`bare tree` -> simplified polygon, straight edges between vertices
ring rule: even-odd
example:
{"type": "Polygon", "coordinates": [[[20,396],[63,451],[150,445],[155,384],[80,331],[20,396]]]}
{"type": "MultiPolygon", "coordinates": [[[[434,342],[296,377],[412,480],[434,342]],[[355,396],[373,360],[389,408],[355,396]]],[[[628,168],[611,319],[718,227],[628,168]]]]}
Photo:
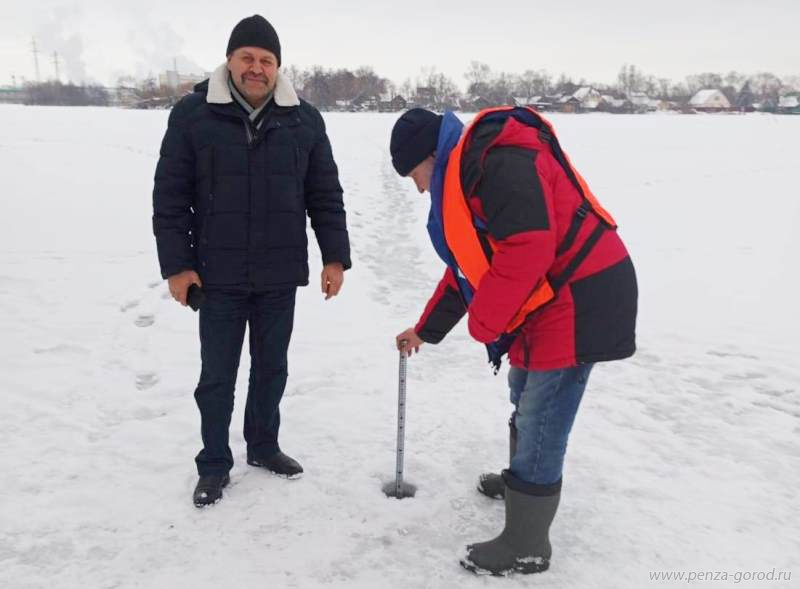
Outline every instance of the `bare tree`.
{"type": "Polygon", "coordinates": [[[746,77],[739,73],[735,71],[730,71],[724,77],[724,81],[727,86],[733,87],[737,89],[741,89],[744,85],[747,79],[746,77]]]}
{"type": "Polygon", "coordinates": [[[513,92],[514,86],[516,81],[514,76],[505,72],[501,72],[490,80],[489,88],[486,97],[491,103],[499,105],[508,103],[513,92]]]}
{"type": "Polygon", "coordinates": [[[335,100],[326,74],[324,70],[321,66],[313,66],[307,74],[305,85],[302,93],[304,98],[321,109],[327,108],[335,104],[335,100]]]}
{"type": "Polygon", "coordinates": [[[26,88],[28,96],[25,104],[36,105],[94,106],[107,106],[109,102],[109,97],[104,87],[91,85],[85,86],[80,86],[70,83],[66,84],[50,81],[51,82],[27,84],[26,88]]]}
{"type": "Polygon", "coordinates": [[[800,91],[800,74],[795,76],[789,76],[784,78],[783,81],[784,86],[792,91],[796,92],[800,91]]]}
{"type": "Polygon", "coordinates": [[[359,91],[371,95],[379,95],[386,92],[387,80],[378,76],[371,66],[361,66],[356,70],[355,75],[358,81],[359,91]]]}
{"type": "Polygon", "coordinates": [[[435,67],[430,67],[426,68],[422,68],[420,76],[417,80],[418,87],[423,87],[427,88],[432,102],[429,106],[439,109],[447,109],[455,107],[458,102],[459,91],[454,81],[442,73],[437,71],[435,67]]]}
{"type": "Polygon", "coordinates": [[[520,77],[520,84],[525,89],[525,93],[529,96],[538,95],[545,95],[551,93],[552,89],[552,76],[544,69],[538,70],[526,70],[520,77]]]}
{"type": "Polygon", "coordinates": [[[686,77],[687,85],[691,94],[693,94],[702,89],[717,89],[722,88],[723,84],[722,76],[720,74],[712,72],[706,72],[701,74],[691,75],[686,77]]]}
{"type": "Polygon", "coordinates": [[[752,89],[759,98],[766,99],[777,100],[783,85],[782,81],[778,77],[771,73],[766,72],[762,72],[748,78],[752,89]]]}
{"type": "Polygon", "coordinates": [[[566,94],[572,94],[580,87],[573,82],[572,78],[567,76],[565,73],[561,73],[556,83],[554,88],[557,93],[566,94]]]}
{"type": "Polygon", "coordinates": [[[406,79],[401,85],[399,89],[401,95],[406,99],[411,98],[414,94],[414,87],[412,82],[410,78],[406,78],[406,79]]]}
{"type": "Polygon", "coordinates": [[[644,74],[633,65],[624,64],[618,74],[617,81],[617,87],[620,92],[628,96],[633,93],[646,91],[649,87],[654,88],[655,84],[650,81],[644,74]]]}
{"type": "Polygon", "coordinates": [[[657,81],[659,98],[667,100],[671,97],[671,81],[667,78],[659,78],[657,81]]]}
{"type": "Polygon", "coordinates": [[[479,95],[487,92],[492,75],[491,69],[487,64],[476,61],[471,61],[469,68],[464,76],[468,83],[467,92],[472,95],[479,95]]]}
{"type": "Polygon", "coordinates": [[[307,77],[307,72],[297,67],[296,65],[292,64],[293,65],[286,66],[282,68],[282,72],[291,80],[294,87],[300,91],[304,88],[307,77]]]}

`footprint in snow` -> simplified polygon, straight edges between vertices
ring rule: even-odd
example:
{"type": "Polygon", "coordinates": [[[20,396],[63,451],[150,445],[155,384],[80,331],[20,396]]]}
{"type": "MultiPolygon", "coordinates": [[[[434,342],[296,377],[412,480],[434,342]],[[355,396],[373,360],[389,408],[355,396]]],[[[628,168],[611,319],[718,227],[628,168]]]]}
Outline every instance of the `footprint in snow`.
{"type": "Polygon", "coordinates": [[[126,312],[130,309],[137,307],[140,303],[140,301],[136,300],[131,300],[124,303],[120,306],[120,311],[124,313],[125,312],[126,312]]]}
{"type": "Polygon", "coordinates": [[[151,314],[140,314],[134,322],[136,326],[141,327],[148,327],[152,325],[155,321],[155,316],[151,314]]]}
{"type": "Polygon", "coordinates": [[[754,355],[733,351],[710,350],[706,353],[709,355],[718,357],[723,358],[737,358],[753,360],[759,360],[759,357],[754,355]]]}
{"type": "Polygon", "coordinates": [[[136,388],[140,390],[144,390],[148,389],[152,387],[160,381],[158,374],[151,372],[146,372],[144,373],[140,373],[136,375],[135,380],[136,388]]]}
{"type": "Polygon", "coordinates": [[[50,347],[38,348],[34,348],[34,353],[38,355],[44,354],[67,355],[74,355],[72,354],[82,355],[91,354],[90,350],[81,346],[70,344],[58,344],[50,347]]]}
{"type": "Polygon", "coordinates": [[[800,409],[788,403],[778,402],[778,400],[773,401],[769,400],[757,400],[753,401],[753,405],[760,407],[768,408],[788,415],[800,419],[800,409]]]}
{"type": "Polygon", "coordinates": [[[745,372],[747,373],[735,374],[727,374],[723,376],[727,380],[742,380],[746,381],[755,380],[766,378],[766,374],[755,372],[745,372]]]}
{"type": "Polygon", "coordinates": [[[133,418],[139,421],[147,421],[155,419],[166,415],[166,413],[157,411],[147,407],[140,407],[133,410],[132,415],[133,418]]]}

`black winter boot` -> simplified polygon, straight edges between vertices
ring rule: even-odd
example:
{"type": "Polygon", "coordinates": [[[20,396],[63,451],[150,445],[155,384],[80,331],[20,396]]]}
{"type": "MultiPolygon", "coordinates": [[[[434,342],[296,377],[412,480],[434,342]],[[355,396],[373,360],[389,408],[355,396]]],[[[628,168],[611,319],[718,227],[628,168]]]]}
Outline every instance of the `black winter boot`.
{"type": "Polygon", "coordinates": [[[249,458],[247,462],[252,466],[256,466],[265,468],[275,474],[291,479],[299,478],[304,471],[301,465],[292,458],[280,451],[266,459],[249,458]]]}
{"type": "MultiPolygon", "coordinates": [[[[505,495],[505,485],[502,475],[498,473],[484,473],[479,476],[479,480],[477,486],[477,490],[481,493],[493,499],[503,499],[505,495]]],[[[515,411],[509,420],[509,465],[516,452],[517,442],[517,431],[514,420],[516,413],[515,411]]]]}
{"type": "Polygon", "coordinates": [[[228,485],[230,481],[229,474],[223,475],[210,475],[200,476],[193,494],[193,502],[196,507],[201,508],[216,503],[222,499],[222,489],[228,485]]]}
{"type": "Polygon", "coordinates": [[[549,528],[557,509],[560,497],[560,481],[553,485],[532,485],[519,480],[508,471],[503,471],[503,477],[506,485],[505,500],[506,505],[505,528],[498,537],[493,540],[468,546],[466,556],[460,561],[463,567],[477,574],[489,574],[497,576],[503,576],[513,573],[529,574],[545,571],[549,566],[552,551],[549,539],[549,528]]]}

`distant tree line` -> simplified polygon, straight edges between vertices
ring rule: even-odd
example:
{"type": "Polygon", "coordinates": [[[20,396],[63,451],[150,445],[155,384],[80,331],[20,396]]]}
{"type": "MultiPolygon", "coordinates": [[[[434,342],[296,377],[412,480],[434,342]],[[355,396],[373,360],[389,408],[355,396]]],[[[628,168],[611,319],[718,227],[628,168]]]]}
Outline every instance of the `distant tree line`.
{"type": "Polygon", "coordinates": [[[43,83],[27,84],[23,99],[25,104],[34,105],[95,106],[109,106],[109,93],[102,86],[90,85],[77,85],[70,83],[65,84],[60,82],[51,81],[43,83]]]}
{"type": "MultiPolygon", "coordinates": [[[[487,63],[472,61],[463,76],[466,83],[464,93],[454,80],[433,67],[423,68],[417,76],[396,84],[376,73],[372,67],[362,66],[354,70],[344,68],[330,69],[317,65],[302,69],[296,66],[288,66],[283,71],[294,83],[299,95],[323,110],[376,110],[383,101],[402,96],[402,102],[392,102],[393,106],[400,108],[417,105],[440,109],[456,109],[478,97],[483,104],[507,104],[515,97],[523,98],[570,95],[582,87],[591,87],[601,93],[618,99],[637,95],[684,104],[700,89],[711,88],[721,90],[731,102],[744,91],[752,96],[753,102],[775,101],[781,96],[800,92],[800,75],[782,79],[772,73],[764,72],[748,75],[733,71],[726,73],[710,72],[687,76],[682,82],[649,75],[634,65],[626,64],[621,67],[614,83],[608,84],[596,83],[562,74],[557,76],[544,69],[528,69],[521,73],[495,71],[487,63]]],[[[59,82],[27,83],[22,94],[26,104],[57,105],[97,105],[122,104],[144,106],[169,107],[182,95],[191,91],[193,84],[185,84],[176,89],[161,87],[152,75],[143,80],[127,77],[120,78],[114,90],[95,85],[64,84],[59,82]]]]}
{"type": "Polygon", "coordinates": [[[526,71],[521,74],[512,74],[504,72],[494,72],[487,64],[473,61],[464,76],[467,81],[467,94],[485,96],[491,102],[505,102],[508,96],[541,96],[572,93],[578,88],[588,86],[616,97],[629,96],[638,92],[653,98],[678,101],[687,100],[699,90],[708,88],[719,89],[732,99],[747,83],[757,100],[774,99],[782,94],[800,91],[800,75],[783,80],[769,72],[747,75],[734,71],[725,74],[710,72],[687,76],[683,82],[675,82],[670,79],[647,74],[635,66],[626,64],[621,67],[615,83],[607,84],[588,81],[584,78],[572,78],[563,73],[556,78],[544,69],[526,71]]]}
{"type": "Polygon", "coordinates": [[[747,86],[755,101],[775,100],[781,95],[800,92],[800,75],[782,79],[768,71],[749,75],[734,71],[723,73],[710,72],[687,76],[683,81],[676,82],[667,78],[649,75],[634,65],[622,65],[614,84],[597,83],[563,74],[557,76],[544,69],[529,69],[519,74],[493,70],[489,65],[478,61],[472,61],[464,76],[467,92],[462,92],[454,80],[433,68],[423,68],[414,81],[410,78],[398,85],[380,76],[371,67],[361,67],[354,71],[346,69],[326,69],[320,66],[303,69],[291,66],[285,71],[295,84],[301,96],[322,109],[331,109],[344,102],[364,103],[364,97],[379,95],[400,95],[413,104],[422,103],[439,108],[456,108],[463,99],[480,97],[490,104],[506,104],[511,97],[525,97],[566,95],[574,93],[579,88],[588,86],[618,99],[640,93],[651,98],[685,103],[699,90],[709,88],[721,90],[731,102],[747,86]]]}
{"type": "Polygon", "coordinates": [[[733,71],[726,74],[710,72],[687,76],[683,82],[674,82],[666,78],[657,78],[651,75],[647,75],[633,65],[624,65],[619,72],[614,90],[629,95],[634,92],[643,93],[654,98],[679,101],[687,100],[701,89],[717,89],[722,91],[731,102],[740,90],[748,85],[755,99],[760,101],[777,99],[781,94],[800,91],[800,75],[783,80],[771,73],[765,72],[749,75],[733,71]]]}
{"type": "Polygon", "coordinates": [[[383,95],[390,89],[391,84],[388,80],[377,75],[371,67],[363,66],[353,71],[346,69],[327,69],[321,66],[313,66],[307,69],[300,69],[295,66],[288,66],[284,72],[292,81],[301,96],[321,109],[327,109],[335,107],[338,101],[348,101],[357,100],[361,97],[371,97],[383,95]]]}

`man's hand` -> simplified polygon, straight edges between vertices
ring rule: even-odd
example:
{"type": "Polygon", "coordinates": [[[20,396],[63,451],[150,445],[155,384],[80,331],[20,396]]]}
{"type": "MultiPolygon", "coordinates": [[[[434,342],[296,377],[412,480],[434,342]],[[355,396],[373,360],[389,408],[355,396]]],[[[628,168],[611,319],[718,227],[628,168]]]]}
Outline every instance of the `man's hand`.
{"type": "Polygon", "coordinates": [[[425,343],[419,337],[414,330],[414,328],[408,328],[403,332],[396,336],[396,344],[398,351],[402,351],[405,349],[407,356],[411,356],[415,352],[419,353],[419,349],[425,343]],[[405,346],[401,343],[405,341],[405,346]]]}
{"type": "Polygon", "coordinates": [[[169,289],[173,298],[184,306],[187,306],[187,297],[188,289],[191,284],[196,284],[201,287],[203,286],[197,273],[192,270],[187,270],[180,273],[173,275],[168,278],[169,289]]]}
{"type": "Polygon", "coordinates": [[[338,262],[325,264],[321,274],[321,292],[326,295],[324,300],[327,300],[338,295],[344,280],[344,272],[343,265],[338,262]]]}

